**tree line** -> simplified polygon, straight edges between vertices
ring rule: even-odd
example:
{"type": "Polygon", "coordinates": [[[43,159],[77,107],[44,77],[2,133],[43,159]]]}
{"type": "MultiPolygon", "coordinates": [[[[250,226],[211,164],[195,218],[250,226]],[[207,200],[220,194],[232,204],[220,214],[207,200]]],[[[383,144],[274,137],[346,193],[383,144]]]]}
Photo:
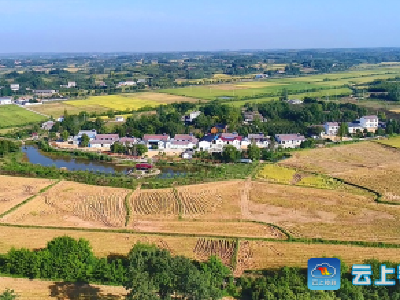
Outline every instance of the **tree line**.
{"type": "MultiPolygon", "coordinates": [[[[49,242],[45,248],[33,250],[13,248],[5,254],[0,256],[0,272],[4,274],[29,278],[37,278],[51,280],[60,280],[72,282],[81,282],[124,286],[128,293],[126,299],[154,300],[171,298],[201,300],[219,299],[228,295],[240,300],[283,300],[287,299],[304,300],[341,300],[368,299],[391,300],[400,298],[400,289],[398,284],[391,286],[356,286],[352,284],[351,266],[341,262],[341,289],[333,291],[313,291],[308,289],[307,282],[307,269],[298,267],[287,267],[254,271],[245,271],[241,277],[234,278],[229,268],[223,265],[219,258],[212,256],[205,262],[200,262],[181,256],[174,256],[167,250],[158,248],[154,245],[143,244],[139,243],[135,244],[127,255],[111,255],[106,258],[99,258],[95,256],[88,241],[84,239],[76,240],[70,237],[64,236],[55,238],[49,242]]],[[[367,260],[363,262],[372,266],[372,281],[380,279],[379,265],[383,264],[397,269],[397,263],[389,261],[367,260]]],[[[0,296],[1,300],[10,300],[15,299],[13,291],[7,290],[0,296]]],[[[396,280],[396,274],[388,275],[387,280],[396,280]]]]}

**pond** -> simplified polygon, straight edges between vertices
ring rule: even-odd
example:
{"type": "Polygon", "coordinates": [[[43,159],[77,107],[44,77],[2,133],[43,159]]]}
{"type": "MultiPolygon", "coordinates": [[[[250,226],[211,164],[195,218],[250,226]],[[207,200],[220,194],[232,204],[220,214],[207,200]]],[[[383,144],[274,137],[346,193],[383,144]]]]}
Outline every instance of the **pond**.
{"type": "MultiPolygon", "coordinates": [[[[133,168],[124,166],[116,166],[115,164],[106,162],[96,161],[80,158],[75,158],[72,156],[60,156],[40,151],[36,146],[27,146],[22,148],[22,151],[25,155],[27,161],[34,164],[39,164],[48,167],[54,166],[58,168],[66,168],[67,170],[74,171],[82,170],[86,171],[106,173],[113,173],[119,172],[126,173],[133,168]]],[[[180,177],[185,176],[188,171],[187,169],[171,167],[159,167],[161,173],[157,177],[161,178],[180,177]]]]}

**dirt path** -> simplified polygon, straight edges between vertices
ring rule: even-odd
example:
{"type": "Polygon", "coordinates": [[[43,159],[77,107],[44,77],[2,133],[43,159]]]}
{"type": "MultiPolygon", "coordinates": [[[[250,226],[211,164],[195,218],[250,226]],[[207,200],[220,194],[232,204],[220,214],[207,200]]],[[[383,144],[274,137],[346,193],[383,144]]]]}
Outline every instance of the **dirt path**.
{"type": "Polygon", "coordinates": [[[134,219],[134,212],[133,210],[135,198],[138,197],[141,191],[141,183],[138,183],[138,186],[130,196],[130,199],[132,199],[132,201],[128,201],[130,207],[128,208],[130,211],[130,219],[128,224],[126,224],[126,227],[130,227],[132,229],[136,229],[136,226],[140,224],[136,224],[134,219]]]}
{"type": "Polygon", "coordinates": [[[240,194],[241,200],[240,198],[241,211],[241,215],[243,219],[251,219],[251,215],[249,209],[249,193],[251,186],[251,177],[249,177],[244,183],[244,185],[241,191],[241,196],[240,194]]]}

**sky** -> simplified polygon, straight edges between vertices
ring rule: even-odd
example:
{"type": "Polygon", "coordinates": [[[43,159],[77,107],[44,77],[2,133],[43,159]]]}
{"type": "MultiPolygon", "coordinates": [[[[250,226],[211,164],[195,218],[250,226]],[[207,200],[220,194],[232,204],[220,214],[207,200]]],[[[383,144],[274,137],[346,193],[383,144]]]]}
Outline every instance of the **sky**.
{"type": "Polygon", "coordinates": [[[345,48],[372,47],[400,47],[400,40],[398,36],[400,32],[400,0],[251,0],[247,1],[239,0],[108,0],[0,0],[0,53],[65,52],[153,52],[258,49],[345,48]]]}

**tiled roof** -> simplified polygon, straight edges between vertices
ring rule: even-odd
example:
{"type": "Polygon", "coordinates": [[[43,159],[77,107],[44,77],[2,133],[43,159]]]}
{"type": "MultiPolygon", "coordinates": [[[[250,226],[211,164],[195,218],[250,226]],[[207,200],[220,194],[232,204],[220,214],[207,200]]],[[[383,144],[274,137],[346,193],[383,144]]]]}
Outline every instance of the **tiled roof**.
{"type": "Polygon", "coordinates": [[[377,119],[379,118],[375,115],[366,115],[368,116],[364,116],[361,118],[368,119],[377,119]]]}
{"type": "Polygon", "coordinates": [[[119,135],[117,134],[97,134],[96,137],[97,140],[108,139],[112,139],[114,140],[119,139],[119,135]]]}
{"type": "Polygon", "coordinates": [[[169,135],[155,134],[145,134],[143,138],[143,140],[147,141],[151,140],[158,141],[167,141],[170,137],[169,135]]]}
{"type": "Polygon", "coordinates": [[[238,133],[221,133],[221,137],[225,138],[229,138],[238,137],[238,133]]]}
{"type": "Polygon", "coordinates": [[[305,137],[301,135],[295,134],[276,134],[276,136],[279,140],[284,141],[304,141],[305,139],[305,137]]]}
{"type": "Polygon", "coordinates": [[[110,145],[114,143],[116,141],[106,140],[94,140],[89,143],[91,144],[104,144],[102,145],[106,144],[110,144],[110,145]]]}
{"type": "Polygon", "coordinates": [[[326,122],[326,125],[331,126],[339,126],[338,122],[326,122]]]}

